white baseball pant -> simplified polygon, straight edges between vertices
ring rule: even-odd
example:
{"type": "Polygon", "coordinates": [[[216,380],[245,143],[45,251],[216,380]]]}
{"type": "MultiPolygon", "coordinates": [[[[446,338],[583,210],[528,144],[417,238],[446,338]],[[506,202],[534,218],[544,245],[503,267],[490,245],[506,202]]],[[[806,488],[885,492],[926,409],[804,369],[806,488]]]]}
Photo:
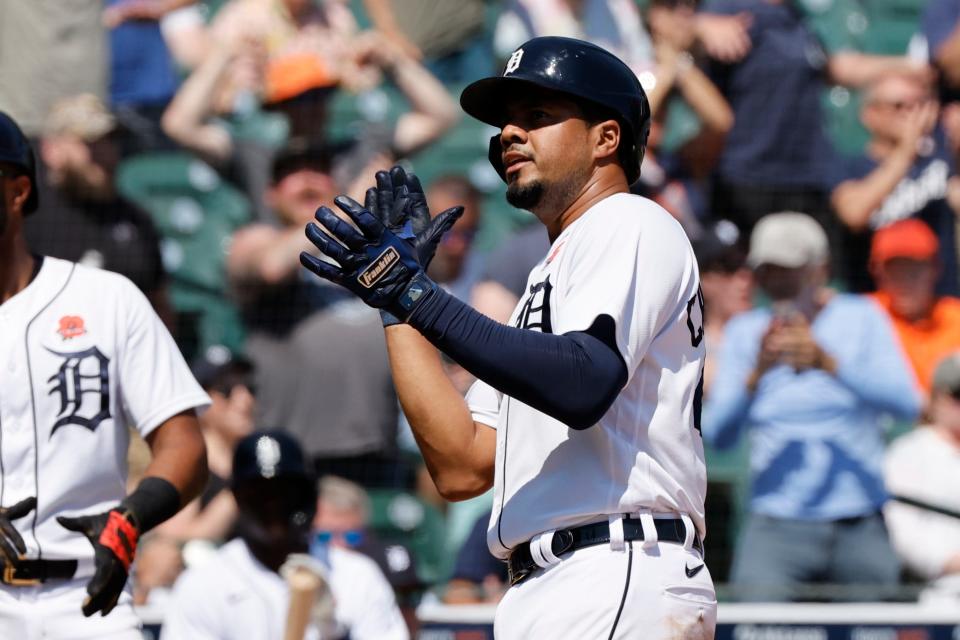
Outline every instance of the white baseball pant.
{"type": "Polygon", "coordinates": [[[140,621],[134,612],[129,585],[120,598],[116,607],[105,617],[96,613],[88,619],[82,615],[81,606],[86,594],[86,587],[89,577],[66,580],[54,580],[37,586],[10,586],[0,583],[0,638],[24,640],[143,640],[140,621]]]}
{"type": "Polygon", "coordinates": [[[687,545],[646,541],[625,542],[619,551],[614,543],[587,547],[562,555],[557,563],[534,572],[519,584],[509,588],[497,609],[495,619],[495,637],[499,640],[602,640],[642,638],[646,640],[712,640],[715,634],[717,602],[712,579],[700,553],[688,541],[687,545]]]}

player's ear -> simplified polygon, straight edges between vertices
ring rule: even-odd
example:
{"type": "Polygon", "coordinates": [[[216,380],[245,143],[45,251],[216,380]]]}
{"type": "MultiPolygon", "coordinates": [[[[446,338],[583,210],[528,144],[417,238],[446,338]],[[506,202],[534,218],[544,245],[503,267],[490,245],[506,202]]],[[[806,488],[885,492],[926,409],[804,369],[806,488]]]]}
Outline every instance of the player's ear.
{"type": "Polygon", "coordinates": [[[593,137],[594,157],[598,159],[608,158],[616,155],[617,150],[619,146],[621,131],[620,125],[615,119],[607,119],[599,122],[593,125],[594,139],[593,137]]]}
{"type": "Polygon", "coordinates": [[[32,190],[31,180],[26,176],[22,175],[12,179],[12,193],[14,209],[18,211],[22,211],[32,190]]]}

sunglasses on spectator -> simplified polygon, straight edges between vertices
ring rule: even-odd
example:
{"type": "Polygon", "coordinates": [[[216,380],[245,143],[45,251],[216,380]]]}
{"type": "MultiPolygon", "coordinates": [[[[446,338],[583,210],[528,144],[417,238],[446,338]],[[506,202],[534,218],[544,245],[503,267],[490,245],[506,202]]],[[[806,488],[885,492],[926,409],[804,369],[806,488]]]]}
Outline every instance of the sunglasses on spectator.
{"type": "Polygon", "coordinates": [[[255,384],[251,382],[240,381],[229,385],[220,385],[212,387],[212,390],[218,392],[227,397],[231,395],[236,388],[244,386],[251,395],[256,396],[257,394],[257,388],[255,384]]]}
{"type": "Polygon", "coordinates": [[[926,99],[908,101],[904,100],[874,100],[870,103],[876,106],[883,107],[898,112],[915,108],[926,103],[926,99]]]}
{"type": "Polygon", "coordinates": [[[356,529],[351,530],[341,531],[318,530],[314,534],[315,541],[321,544],[328,544],[335,539],[342,540],[348,546],[352,548],[361,544],[364,538],[364,534],[362,530],[356,529]]]}

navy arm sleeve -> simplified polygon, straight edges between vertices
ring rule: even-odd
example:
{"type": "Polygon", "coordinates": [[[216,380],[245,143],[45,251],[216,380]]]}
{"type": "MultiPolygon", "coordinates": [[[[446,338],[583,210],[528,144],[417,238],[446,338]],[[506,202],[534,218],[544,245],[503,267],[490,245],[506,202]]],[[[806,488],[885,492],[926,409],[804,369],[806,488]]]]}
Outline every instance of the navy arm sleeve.
{"type": "Polygon", "coordinates": [[[614,320],[608,315],[600,315],[587,330],[555,335],[503,325],[487,317],[437,287],[413,313],[407,322],[417,329],[434,345],[474,375],[499,391],[524,403],[577,430],[587,429],[597,422],[610,407],[627,380],[627,367],[616,346],[614,320]]]}

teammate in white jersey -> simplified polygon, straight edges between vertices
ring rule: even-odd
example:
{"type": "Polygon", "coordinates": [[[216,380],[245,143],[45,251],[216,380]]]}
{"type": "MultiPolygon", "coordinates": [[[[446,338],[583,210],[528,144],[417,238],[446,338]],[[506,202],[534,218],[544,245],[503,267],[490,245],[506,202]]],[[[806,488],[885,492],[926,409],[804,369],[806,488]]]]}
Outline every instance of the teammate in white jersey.
{"type": "MultiPolygon", "coordinates": [[[[291,593],[281,574],[286,561],[308,551],[308,536],[317,502],[315,481],[297,441],[282,431],[252,433],[239,442],[234,456],[232,486],[239,507],[238,537],[222,547],[213,559],[182,574],[176,583],[163,625],[161,640],[273,640],[283,638],[291,593]]],[[[373,560],[349,550],[326,547],[316,549],[313,561],[326,579],[305,634],[306,640],[407,640],[409,636],[389,583],[373,560]]]]}
{"type": "Polygon", "coordinates": [[[359,234],[322,206],[315,217],[328,231],[309,225],[307,235],[337,266],[303,253],[300,260],[313,272],[343,285],[385,312],[391,364],[400,399],[439,491],[450,500],[469,498],[496,487],[488,540],[493,554],[508,560],[512,585],[498,608],[494,629],[498,638],[711,638],[715,628],[716,598],[703,558],[705,463],[699,425],[704,353],[702,307],[697,266],[691,246],[677,221],[653,202],[630,194],[628,186],[637,180],[650,122],[649,105],[636,77],[620,60],[599,47],[576,40],[548,37],[528,41],[512,54],[501,77],[483,79],[466,88],[460,100],[466,112],[502,130],[491,141],[490,160],[507,183],[507,199],[515,206],[532,211],[545,226],[553,246],[529,276],[527,290],[507,326],[492,321],[443,292],[423,273],[436,242],[458,213],[448,209],[430,221],[416,181],[398,170],[380,174],[363,207],[343,197],[334,201],[360,228],[359,234]],[[464,401],[444,375],[433,344],[479,378],[464,401]]]}
{"type": "Polygon", "coordinates": [[[138,640],[142,638],[126,584],[138,537],[172,515],[198,494],[206,479],[205,449],[194,410],[210,401],[190,373],[173,340],[140,291],[125,277],[30,253],[23,235],[23,217],[37,208],[35,161],[28,142],[12,119],[0,112],[0,355],[0,503],[0,547],[3,571],[0,586],[0,637],[31,640],[35,638],[101,638],[138,640]],[[136,429],[149,443],[154,457],[134,494],[126,495],[128,426],[136,429]]]}

